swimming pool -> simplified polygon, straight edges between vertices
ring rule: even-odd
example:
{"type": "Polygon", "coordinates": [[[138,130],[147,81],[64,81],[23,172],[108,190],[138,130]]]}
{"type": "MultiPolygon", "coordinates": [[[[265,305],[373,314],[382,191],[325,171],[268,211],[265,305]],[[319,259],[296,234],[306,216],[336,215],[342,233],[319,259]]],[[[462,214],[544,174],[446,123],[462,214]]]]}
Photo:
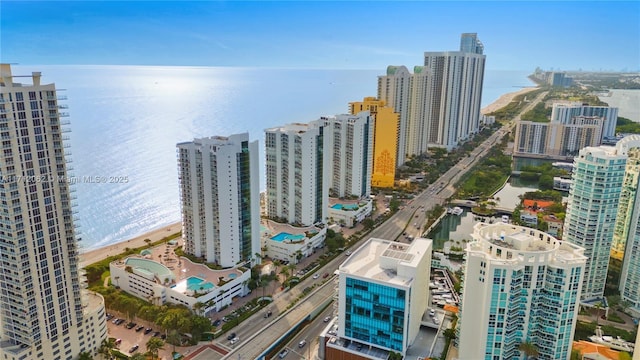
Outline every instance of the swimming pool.
{"type": "Polygon", "coordinates": [[[237,276],[238,275],[234,273],[230,273],[228,276],[229,279],[235,279],[237,276]]]}
{"type": "Polygon", "coordinates": [[[360,207],[356,204],[336,204],[331,207],[332,209],[341,210],[356,210],[360,207]]]}
{"type": "Polygon", "coordinates": [[[270,238],[273,240],[281,242],[285,240],[294,241],[296,241],[301,240],[305,238],[305,235],[303,234],[294,235],[289,233],[283,232],[282,232],[270,238]]]}

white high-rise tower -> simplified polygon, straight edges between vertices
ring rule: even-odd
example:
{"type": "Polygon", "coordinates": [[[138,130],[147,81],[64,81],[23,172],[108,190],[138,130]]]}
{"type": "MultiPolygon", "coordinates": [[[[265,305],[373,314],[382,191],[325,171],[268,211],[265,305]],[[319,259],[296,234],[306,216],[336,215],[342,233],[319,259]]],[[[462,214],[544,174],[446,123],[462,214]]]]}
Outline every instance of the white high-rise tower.
{"type": "Polygon", "coordinates": [[[253,255],[260,252],[260,210],[258,150],[258,141],[249,142],[248,132],[227,137],[215,136],[178,144],[178,163],[179,169],[183,235],[185,242],[185,251],[195,256],[204,257],[206,261],[216,263],[224,267],[230,267],[252,260],[257,261],[253,255]]]}
{"type": "Polygon", "coordinates": [[[31,74],[32,84],[14,83],[10,65],[2,64],[0,68],[0,137],[2,144],[0,161],[0,358],[11,360],[37,359],[50,360],[68,360],[77,358],[80,353],[85,352],[96,355],[99,346],[107,334],[103,299],[100,295],[82,292],[78,266],[78,252],[67,165],[65,160],[66,122],[62,118],[68,115],[60,112],[55,84],[41,84],[41,75],[38,71],[31,74]]]}
{"type": "Polygon", "coordinates": [[[373,149],[373,119],[367,110],[354,115],[338,115],[326,118],[325,122],[328,133],[329,146],[325,154],[331,157],[329,161],[332,166],[327,173],[330,177],[330,197],[344,197],[355,196],[359,198],[368,198],[371,191],[371,180],[373,149]]]}
{"type": "Polygon", "coordinates": [[[476,34],[465,33],[461,37],[460,51],[434,52],[424,52],[424,71],[430,71],[431,77],[428,96],[424,100],[429,111],[425,120],[429,127],[429,146],[443,147],[449,149],[456,147],[460,143],[479,131],[479,121],[485,62],[484,48],[476,34]]]}
{"type": "Polygon", "coordinates": [[[267,214],[270,218],[279,219],[291,224],[306,226],[325,222],[327,217],[329,181],[325,169],[329,168],[328,141],[326,125],[326,117],[309,123],[294,123],[265,130],[266,138],[265,150],[266,154],[266,198],[267,214]]]}

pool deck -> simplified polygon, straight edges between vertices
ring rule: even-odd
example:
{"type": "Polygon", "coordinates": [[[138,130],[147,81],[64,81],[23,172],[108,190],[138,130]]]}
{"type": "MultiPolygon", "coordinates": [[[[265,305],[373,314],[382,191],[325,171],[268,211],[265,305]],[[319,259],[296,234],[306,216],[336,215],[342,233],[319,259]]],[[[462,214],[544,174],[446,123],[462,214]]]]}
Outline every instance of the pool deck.
{"type": "Polygon", "coordinates": [[[359,204],[364,201],[361,199],[351,200],[336,198],[329,198],[329,207],[332,207],[337,204],[348,205],[359,205],[359,204]]]}
{"type": "Polygon", "coordinates": [[[321,230],[314,226],[300,227],[296,227],[289,224],[284,223],[280,223],[270,220],[262,219],[261,223],[266,229],[266,234],[264,235],[271,239],[274,236],[283,232],[288,233],[292,235],[304,235],[308,231],[313,230],[317,231],[321,230]]]}
{"type": "MultiPolygon", "coordinates": [[[[238,270],[233,268],[220,270],[213,270],[202,264],[196,264],[183,257],[179,257],[173,252],[174,248],[183,244],[183,240],[179,240],[176,245],[163,244],[147,250],[151,250],[151,254],[146,256],[135,255],[129,256],[136,258],[143,258],[161,263],[172,271],[175,276],[176,282],[169,285],[173,285],[189,277],[194,276],[202,279],[206,282],[210,282],[215,285],[218,286],[220,276],[226,281],[232,280],[228,274],[236,274],[238,278],[242,273],[238,270]]],[[[123,262],[118,262],[118,266],[125,266],[123,262]]]]}

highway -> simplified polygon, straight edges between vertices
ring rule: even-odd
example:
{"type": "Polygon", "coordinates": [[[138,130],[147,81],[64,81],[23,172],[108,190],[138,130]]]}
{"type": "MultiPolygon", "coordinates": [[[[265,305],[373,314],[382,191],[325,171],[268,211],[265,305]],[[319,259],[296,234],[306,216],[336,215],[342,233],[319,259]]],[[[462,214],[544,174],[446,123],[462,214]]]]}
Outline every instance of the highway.
{"type": "MultiPolygon", "coordinates": [[[[386,221],[370,232],[368,236],[360,240],[351,247],[356,248],[360,246],[371,237],[394,240],[404,232],[406,227],[409,232],[416,235],[422,234],[421,226],[426,222],[425,215],[420,206],[428,211],[438,204],[442,205],[450,197],[455,193],[454,185],[465,173],[481,160],[486,153],[507,134],[513,129],[516,121],[520,120],[520,115],[534,107],[547,93],[543,92],[526,106],[512,121],[506,124],[471,152],[469,156],[462,159],[426,189],[393,215],[386,221]],[[418,224],[419,229],[413,226],[414,222],[418,224]]],[[[283,313],[292,302],[300,296],[303,290],[323,280],[307,277],[298,285],[274,298],[274,302],[266,308],[272,310],[272,316],[268,318],[263,317],[266,310],[261,311],[245,321],[231,331],[236,333],[241,340],[240,345],[236,344],[237,349],[233,349],[226,339],[226,335],[215,341],[220,346],[232,350],[224,359],[232,359],[231,355],[237,356],[245,350],[239,348],[260,349],[264,344],[258,344],[253,341],[246,341],[259,329],[265,329],[278,316],[283,313]]],[[[320,274],[328,273],[332,274],[346,258],[339,255],[316,272],[320,274]]],[[[278,330],[269,328],[269,332],[283,331],[280,336],[288,329],[278,326],[278,330]]],[[[333,282],[335,277],[331,276],[326,281],[333,282]]],[[[274,333],[271,337],[279,338],[274,333]]],[[[300,303],[307,301],[303,299],[300,303]]]]}

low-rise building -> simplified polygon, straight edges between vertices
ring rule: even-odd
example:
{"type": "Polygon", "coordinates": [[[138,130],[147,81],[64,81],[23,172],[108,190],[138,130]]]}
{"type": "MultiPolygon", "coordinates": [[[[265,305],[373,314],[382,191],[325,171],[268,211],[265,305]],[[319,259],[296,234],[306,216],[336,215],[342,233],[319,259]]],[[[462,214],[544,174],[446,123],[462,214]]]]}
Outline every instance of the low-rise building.
{"type": "Polygon", "coordinates": [[[560,177],[554,177],[553,180],[553,189],[555,190],[568,192],[570,189],[573,180],[560,177]]]}
{"type": "Polygon", "coordinates": [[[261,235],[263,255],[272,259],[285,260],[293,263],[297,263],[304,257],[310,256],[316,249],[323,247],[326,236],[327,227],[322,224],[315,226],[298,227],[284,223],[280,223],[270,220],[262,220],[262,233],[261,235]]]}
{"type": "Polygon", "coordinates": [[[329,211],[328,209],[329,222],[335,222],[348,227],[352,227],[366,218],[372,212],[373,206],[373,201],[367,197],[360,200],[347,200],[331,198],[329,200],[329,211]]]}
{"type": "Polygon", "coordinates": [[[192,309],[196,303],[204,303],[203,314],[219,311],[225,306],[231,304],[233,298],[246,295],[249,290],[245,284],[250,278],[251,273],[250,269],[239,266],[222,270],[213,270],[203,264],[194,263],[186,258],[176,256],[168,244],[165,251],[162,245],[153,249],[143,250],[140,256],[133,256],[110,263],[110,273],[113,284],[128,293],[157,305],[161,305],[167,303],[180,304],[192,309]]]}
{"type": "Polygon", "coordinates": [[[525,224],[531,226],[537,226],[538,222],[538,218],[536,213],[532,211],[524,210],[522,210],[520,216],[520,221],[525,224]]]}
{"type": "Polygon", "coordinates": [[[559,219],[554,215],[545,215],[544,217],[543,215],[543,220],[548,224],[548,228],[546,232],[560,240],[562,239],[562,232],[564,221],[560,219],[559,219]]]}

